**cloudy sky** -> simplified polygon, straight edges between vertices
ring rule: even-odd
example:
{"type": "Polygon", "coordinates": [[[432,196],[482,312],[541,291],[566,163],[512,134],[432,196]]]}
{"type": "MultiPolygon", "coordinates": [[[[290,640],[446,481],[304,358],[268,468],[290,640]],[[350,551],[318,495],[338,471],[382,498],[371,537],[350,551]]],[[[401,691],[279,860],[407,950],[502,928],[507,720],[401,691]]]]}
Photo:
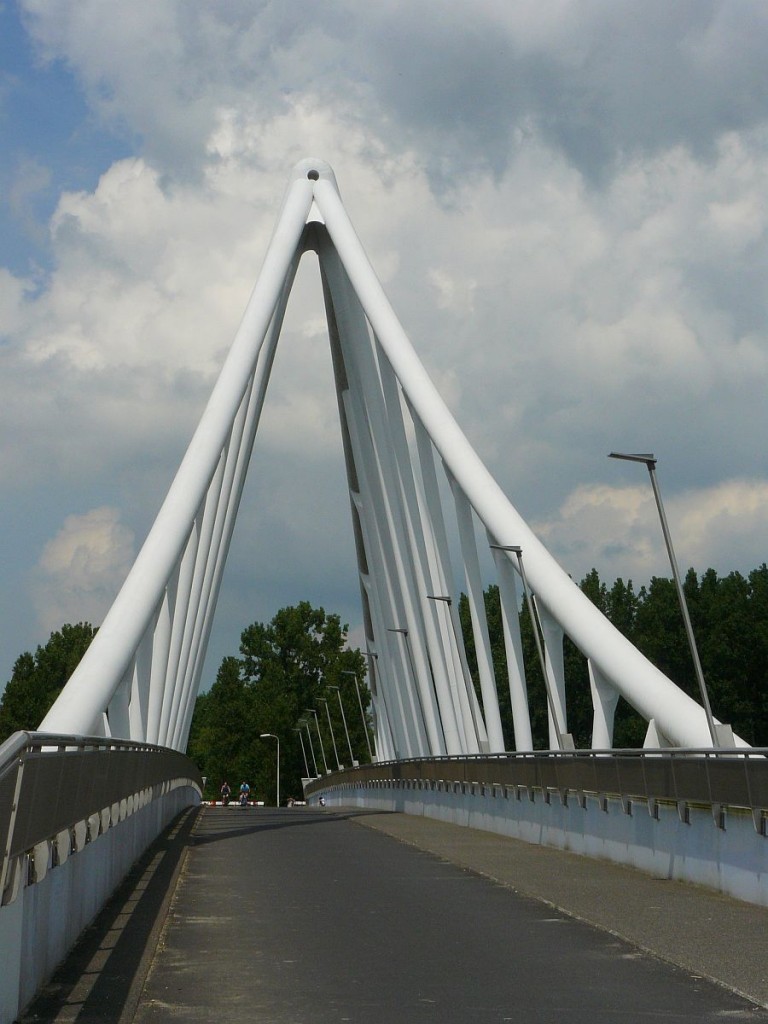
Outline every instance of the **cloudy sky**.
{"type": "MultiPolygon", "coordinates": [[[[747,572],[768,553],[768,287],[768,7],[763,0],[550,0],[407,0],[300,2],[153,0],[0,0],[0,687],[21,650],[32,649],[65,621],[101,621],[153,519],[205,403],[259,268],[291,165],[308,154],[331,162],[352,219],[401,321],[462,427],[512,500],[574,577],[595,566],[605,580],[631,577],[637,585],[668,570],[646,470],[606,459],[610,449],[654,452],[680,565],[747,572]]],[[[306,257],[289,311],[225,580],[204,686],[246,625],[304,598],[338,612],[356,629],[360,616],[334,396],[317,270],[306,257]]]]}

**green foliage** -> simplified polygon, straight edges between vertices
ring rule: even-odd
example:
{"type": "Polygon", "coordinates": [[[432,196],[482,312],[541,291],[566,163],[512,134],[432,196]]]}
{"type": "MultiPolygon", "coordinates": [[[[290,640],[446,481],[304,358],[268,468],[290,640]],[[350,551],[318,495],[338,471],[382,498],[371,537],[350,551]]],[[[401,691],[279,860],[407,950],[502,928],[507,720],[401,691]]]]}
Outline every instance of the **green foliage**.
{"type": "Polygon", "coordinates": [[[36,730],[65,684],[76,668],[97,630],[87,622],[74,625],[66,624],[59,631],[52,633],[45,647],[38,647],[34,655],[28,652],[22,653],[15,662],[11,679],[7,684],[0,701],[0,743],[19,730],[36,730]]]}
{"type": "MultiPolygon", "coordinates": [[[[306,602],[280,610],[269,624],[255,623],[243,631],[239,657],[225,657],[210,692],[198,696],[187,749],[208,779],[207,796],[215,796],[226,778],[235,793],[243,778],[250,783],[255,797],[275,802],[275,740],[259,738],[263,732],[280,736],[282,799],[301,796],[301,778],[307,774],[297,724],[302,717],[309,720],[312,742],[303,728],[304,748],[313,774],[312,750],[320,771],[351,760],[337,693],[332,687],[339,687],[354,757],[362,763],[369,760],[355,685],[356,678],[367,717],[370,704],[362,653],[346,648],[348,627],[336,616],[306,602]]],[[[710,568],[699,579],[692,569],[687,573],[684,588],[714,714],[754,746],[768,746],[768,566],[764,563],[745,577],[735,571],[721,578],[710,568]]],[[[636,593],[631,580],[617,579],[609,589],[594,569],[580,582],[581,589],[621,632],[674,681],[698,700],[699,692],[673,581],[656,577],[636,593]]],[[[0,743],[17,730],[36,730],[97,632],[89,623],[78,623],[54,632],[44,647],[20,655],[0,701],[0,743]]],[[[591,745],[592,707],[586,659],[566,637],[564,657],[569,729],[580,749],[591,745]]],[[[535,748],[548,746],[547,700],[528,606],[522,605],[520,625],[535,748]]],[[[490,586],[484,596],[506,748],[515,749],[498,586],[490,586]]],[[[613,744],[618,747],[641,747],[647,723],[621,698],[616,714],[613,744]]],[[[475,690],[480,697],[476,658],[467,598],[460,596],[459,615],[475,690]]]]}
{"type": "MultiPolygon", "coordinates": [[[[371,697],[363,681],[366,666],[361,652],[346,648],[348,628],[338,617],[305,603],[281,609],[269,623],[254,623],[241,633],[240,658],[225,657],[210,692],[198,696],[187,751],[207,778],[207,798],[217,796],[225,779],[236,794],[242,780],[249,781],[253,797],[274,804],[276,795],[276,740],[259,736],[268,732],[280,737],[281,803],[291,796],[302,798],[301,778],[307,774],[297,728],[300,719],[308,717],[319,770],[324,771],[323,752],[329,769],[335,769],[334,740],[340,763],[349,765],[349,751],[337,693],[329,687],[339,687],[354,755],[362,763],[369,760],[355,685],[357,679],[366,713],[371,697]],[[316,708],[317,720],[304,710],[316,708]]],[[[303,729],[304,745],[313,775],[314,769],[307,731],[303,729]]]]}
{"type": "MultiPolygon", "coordinates": [[[[755,746],[768,745],[768,570],[765,563],[745,578],[736,571],[720,579],[712,568],[699,579],[692,568],[685,577],[684,589],[714,716],[730,724],[740,736],[755,746]]],[[[617,579],[609,589],[594,568],[580,583],[581,589],[609,620],[661,670],[699,702],[700,695],[674,581],[655,577],[636,594],[631,580],[617,579]]],[[[587,661],[567,637],[563,641],[568,727],[579,749],[591,746],[592,708],[587,661]]],[[[546,695],[533,628],[525,603],[519,615],[534,746],[538,750],[548,747],[548,712],[546,695]]],[[[514,732],[510,706],[498,587],[490,585],[484,596],[506,748],[514,750],[514,732]]],[[[622,697],[615,712],[614,745],[618,747],[642,747],[647,724],[622,697]]],[[[459,609],[470,669],[479,696],[477,665],[467,598],[462,594],[459,609]]]]}

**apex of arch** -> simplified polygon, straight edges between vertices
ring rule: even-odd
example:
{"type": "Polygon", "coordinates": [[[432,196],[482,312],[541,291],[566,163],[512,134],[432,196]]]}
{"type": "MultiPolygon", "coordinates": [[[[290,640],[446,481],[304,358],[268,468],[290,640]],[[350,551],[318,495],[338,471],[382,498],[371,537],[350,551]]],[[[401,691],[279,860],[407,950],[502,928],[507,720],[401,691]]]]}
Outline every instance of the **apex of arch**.
{"type": "Polygon", "coordinates": [[[308,179],[312,181],[329,181],[338,192],[338,186],[334,172],[330,165],[325,161],[315,157],[306,157],[296,163],[293,168],[290,177],[290,181],[304,179],[308,179]]]}

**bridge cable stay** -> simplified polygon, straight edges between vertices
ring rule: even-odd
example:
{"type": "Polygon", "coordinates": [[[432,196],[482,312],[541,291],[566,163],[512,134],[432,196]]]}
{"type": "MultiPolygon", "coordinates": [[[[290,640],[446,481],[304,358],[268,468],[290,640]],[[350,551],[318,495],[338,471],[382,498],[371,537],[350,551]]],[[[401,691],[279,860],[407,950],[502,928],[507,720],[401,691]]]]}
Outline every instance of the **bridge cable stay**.
{"type": "Polygon", "coordinates": [[[560,749],[569,741],[562,646],[566,635],[587,658],[594,711],[592,747],[610,749],[616,701],[621,694],[649,723],[647,744],[699,748],[712,746],[704,709],[650,663],[590,602],[529,528],[474,451],[432,383],[390,305],[346,213],[330,166],[310,157],[294,167],[264,263],[231,348],[174,481],[131,571],[82,661],[42,723],[41,731],[129,738],[181,750],[185,748],[220,586],[291,287],[303,253],[314,250],[320,266],[356,551],[378,759],[532,750],[532,741],[518,613],[521,586],[529,587],[539,626],[549,704],[549,748],[560,749]],[[514,735],[504,737],[484,603],[481,568],[489,549],[498,578],[514,735]],[[469,668],[458,613],[459,588],[467,593],[479,680],[477,692],[469,668]],[[462,585],[457,584],[453,535],[457,533],[462,585]]]}

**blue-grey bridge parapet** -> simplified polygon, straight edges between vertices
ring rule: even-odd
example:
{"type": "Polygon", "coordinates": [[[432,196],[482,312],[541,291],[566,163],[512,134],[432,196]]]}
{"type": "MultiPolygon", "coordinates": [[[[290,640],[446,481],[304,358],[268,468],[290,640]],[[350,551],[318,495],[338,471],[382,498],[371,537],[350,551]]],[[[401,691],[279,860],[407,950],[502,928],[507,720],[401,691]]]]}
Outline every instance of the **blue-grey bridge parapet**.
{"type": "Polygon", "coordinates": [[[753,749],[732,751],[678,750],[545,752],[466,757],[445,757],[374,763],[305,782],[305,795],[312,804],[322,799],[330,806],[348,805],[417,814],[494,832],[529,842],[631,865],[654,875],[698,883],[747,901],[768,907],[768,749],[753,749]]]}
{"type": "Polygon", "coordinates": [[[13,1020],[68,951],[140,855],[180,810],[201,800],[202,782],[198,769],[185,755],[170,749],[132,741],[19,732],[0,747],[0,835],[2,858],[0,878],[0,945],[5,955],[0,989],[0,1024],[13,1020]]]}

